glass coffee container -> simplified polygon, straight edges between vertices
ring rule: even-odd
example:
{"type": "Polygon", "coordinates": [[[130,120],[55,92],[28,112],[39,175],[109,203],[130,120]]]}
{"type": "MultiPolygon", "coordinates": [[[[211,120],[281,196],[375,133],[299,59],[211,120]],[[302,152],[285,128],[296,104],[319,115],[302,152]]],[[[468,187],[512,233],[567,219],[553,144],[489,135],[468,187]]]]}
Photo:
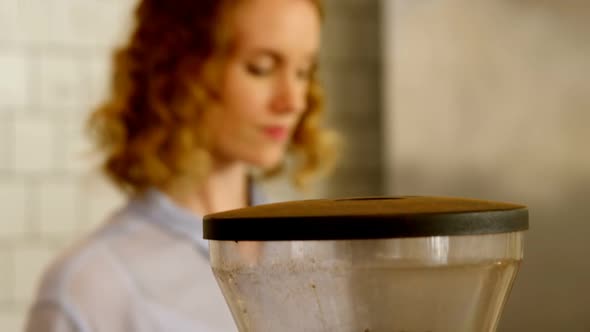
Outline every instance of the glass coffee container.
{"type": "Polygon", "coordinates": [[[208,215],[204,219],[204,237],[210,240],[210,264],[239,330],[262,332],[275,331],[428,332],[483,332],[495,330],[523,257],[523,232],[528,229],[528,209],[524,206],[507,203],[448,197],[366,197],[345,199],[296,201],[264,205],[208,215]]]}

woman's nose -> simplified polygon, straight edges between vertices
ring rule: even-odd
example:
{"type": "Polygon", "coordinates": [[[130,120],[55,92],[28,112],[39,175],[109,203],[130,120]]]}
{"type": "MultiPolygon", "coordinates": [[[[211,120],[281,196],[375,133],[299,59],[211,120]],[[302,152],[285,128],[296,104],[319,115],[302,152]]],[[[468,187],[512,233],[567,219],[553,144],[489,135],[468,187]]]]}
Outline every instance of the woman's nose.
{"type": "Polygon", "coordinates": [[[306,106],[307,88],[307,84],[304,83],[294,75],[283,75],[277,82],[273,103],[273,111],[280,113],[298,113],[303,111],[306,106]]]}

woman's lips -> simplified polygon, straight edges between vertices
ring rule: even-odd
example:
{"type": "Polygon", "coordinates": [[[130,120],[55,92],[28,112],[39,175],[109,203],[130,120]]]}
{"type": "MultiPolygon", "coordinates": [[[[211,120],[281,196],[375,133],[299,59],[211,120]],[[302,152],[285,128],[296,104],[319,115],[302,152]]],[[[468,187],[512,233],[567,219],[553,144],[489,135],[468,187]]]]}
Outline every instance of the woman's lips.
{"type": "Polygon", "coordinates": [[[263,127],[263,131],[266,136],[273,140],[283,142],[281,141],[285,141],[288,137],[289,133],[288,127],[284,126],[265,126],[267,127],[263,127]]]}

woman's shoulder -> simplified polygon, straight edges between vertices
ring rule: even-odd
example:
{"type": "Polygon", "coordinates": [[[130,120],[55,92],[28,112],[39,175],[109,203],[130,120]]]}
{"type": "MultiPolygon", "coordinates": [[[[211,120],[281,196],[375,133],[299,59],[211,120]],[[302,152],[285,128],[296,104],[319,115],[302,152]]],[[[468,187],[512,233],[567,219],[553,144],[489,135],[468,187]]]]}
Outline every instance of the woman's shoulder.
{"type": "Polygon", "coordinates": [[[29,323],[33,325],[44,319],[43,313],[48,309],[52,319],[63,319],[73,324],[81,330],[87,331],[83,327],[88,327],[91,321],[95,319],[109,319],[107,312],[124,312],[127,305],[132,288],[123,269],[122,264],[112,252],[110,247],[113,234],[118,234],[117,230],[120,221],[129,217],[117,213],[98,229],[85,237],[69,248],[64,251],[50,264],[41,277],[35,298],[30,309],[29,323]]]}
{"type": "Polygon", "coordinates": [[[129,202],[126,206],[116,211],[94,231],[82,238],[61,253],[46,269],[41,277],[37,293],[37,302],[56,302],[71,301],[75,297],[91,297],[97,295],[92,293],[104,291],[105,287],[117,287],[117,283],[124,284],[124,277],[121,273],[119,265],[124,263],[118,261],[117,256],[112,251],[117,249],[112,246],[119,238],[134,234],[135,222],[142,217],[130,211],[129,202]]]}

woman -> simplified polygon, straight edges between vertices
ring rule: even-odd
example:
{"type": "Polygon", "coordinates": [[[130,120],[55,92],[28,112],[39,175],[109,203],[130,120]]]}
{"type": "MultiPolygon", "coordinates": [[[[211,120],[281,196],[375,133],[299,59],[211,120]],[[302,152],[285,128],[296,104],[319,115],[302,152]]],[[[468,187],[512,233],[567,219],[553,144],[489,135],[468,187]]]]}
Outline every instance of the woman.
{"type": "Polygon", "coordinates": [[[127,45],[115,53],[112,95],[90,118],[89,127],[105,156],[104,170],[110,179],[129,196],[129,203],[114,215],[96,232],[53,264],[44,276],[28,322],[28,331],[235,331],[233,321],[208,265],[206,244],[201,237],[201,215],[263,202],[250,175],[252,169],[272,174],[281,169],[287,156],[293,156],[293,180],[301,186],[311,175],[325,166],[333,153],[327,134],[318,125],[321,106],[318,84],[315,79],[315,63],[319,46],[320,12],[318,0],[244,0],[208,1],[186,0],[142,0],[136,10],[135,28],[127,45]]]}

